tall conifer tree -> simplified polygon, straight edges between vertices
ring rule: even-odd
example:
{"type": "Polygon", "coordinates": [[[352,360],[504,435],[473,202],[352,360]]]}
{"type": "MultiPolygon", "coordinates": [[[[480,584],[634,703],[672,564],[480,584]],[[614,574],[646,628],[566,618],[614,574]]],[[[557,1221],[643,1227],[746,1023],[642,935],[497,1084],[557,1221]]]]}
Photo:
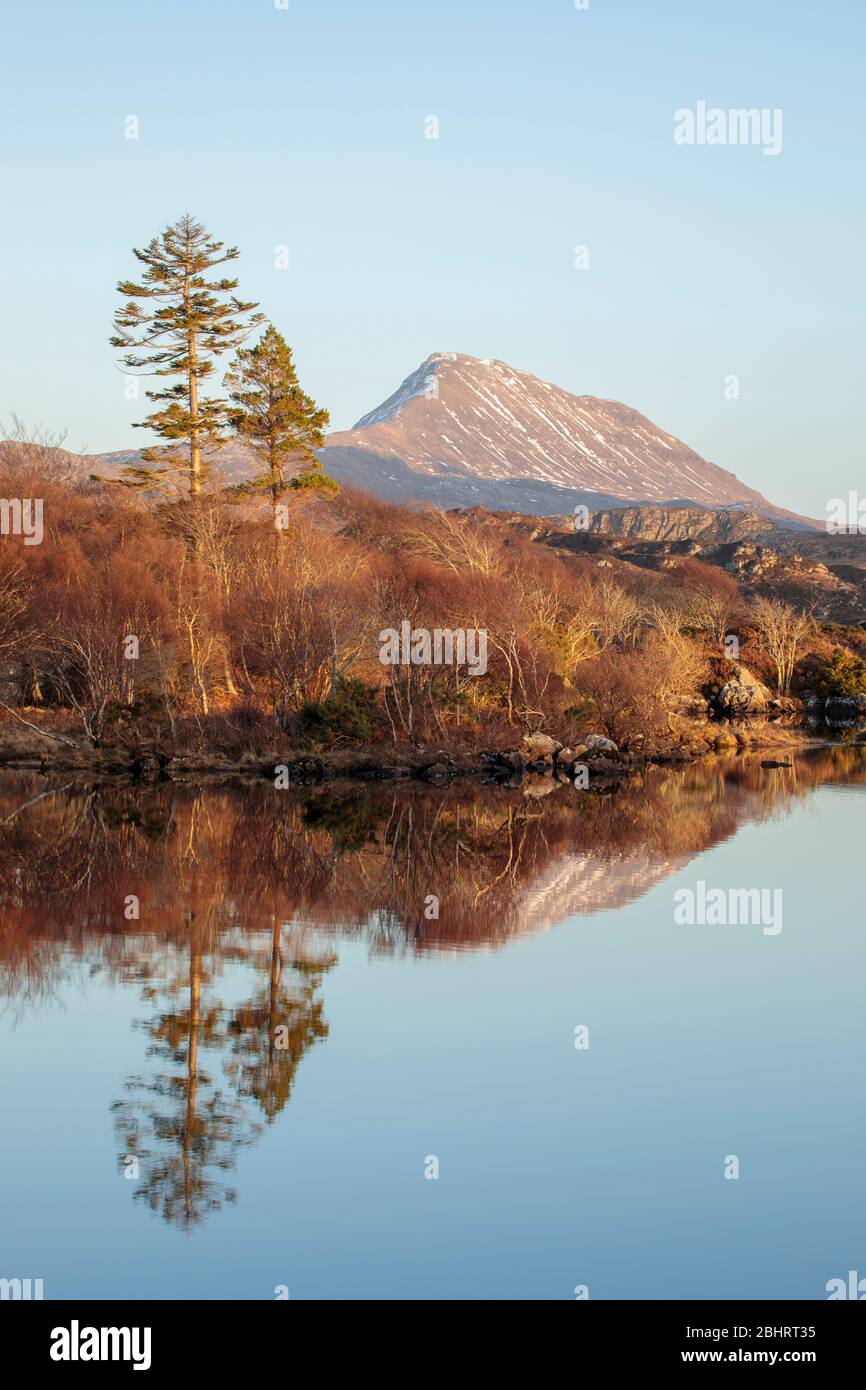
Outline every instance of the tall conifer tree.
{"type": "Polygon", "coordinates": [[[127,485],[165,487],[180,476],[186,480],[191,498],[200,494],[205,472],[204,453],[217,442],[225,420],[226,401],[204,397],[199,387],[215,371],[215,358],[237,347],[264,317],[253,302],[244,302],[235,295],[238,279],[207,279],[207,271],[238,258],[239,250],[211,238],[204,227],[187,214],[152,240],[144,250],[134,249],[134,256],[146,267],[139,283],[121,280],[116,288],[128,301],[116,312],[112,345],[125,350],[124,366],[156,376],[181,378],[164,389],[145,393],[161,407],[136,426],[149,429],[166,440],[170,448],[143,450],[145,465],[125,468],[127,485]]]}
{"type": "Polygon", "coordinates": [[[339,491],[337,483],[325,474],[315,450],[322,446],[330,414],[301,389],[291,348],[271,324],[257,344],[250,348],[240,348],[224,380],[232,403],[228,412],[228,421],[238,438],[245,442],[264,466],[263,472],[251,486],[270,489],[276,529],[282,529],[280,507],[287,488],[313,488],[332,493],[339,491]]]}

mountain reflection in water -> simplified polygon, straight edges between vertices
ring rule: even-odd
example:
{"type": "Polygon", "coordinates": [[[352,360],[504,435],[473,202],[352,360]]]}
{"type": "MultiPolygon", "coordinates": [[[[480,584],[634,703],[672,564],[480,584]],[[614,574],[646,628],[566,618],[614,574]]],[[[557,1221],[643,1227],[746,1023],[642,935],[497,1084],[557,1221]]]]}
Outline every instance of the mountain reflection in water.
{"type": "Polygon", "coordinates": [[[747,823],[780,816],[821,783],[866,784],[864,749],[836,746],[798,757],[791,768],[763,769],[757,756],[646,772],[611,794],[592,795],[562,784],[544,798],[482,785],[441,790],[346,786],[286,793],[260,783],[194,789],[186,786],[52,786],[34,773],[0,777],[0,991],[13,1011],[45,1003],[77,971],[138,988],[143,1008],[144,1071],[128,1077],[112,1108],[118,1164],[131,1167],[134,1196],[169,1223],[185,1229],[236,1198],[229,1179],[238,1153],[284,1110],[306,1053],[329,1035],[320,992],[343,936],[361,937],[375,954],[487,950],[570,917],[624,906],[747,823]],[[241,964],[253,985],[245,998],[222,998],[221,975],[241,964]]]}

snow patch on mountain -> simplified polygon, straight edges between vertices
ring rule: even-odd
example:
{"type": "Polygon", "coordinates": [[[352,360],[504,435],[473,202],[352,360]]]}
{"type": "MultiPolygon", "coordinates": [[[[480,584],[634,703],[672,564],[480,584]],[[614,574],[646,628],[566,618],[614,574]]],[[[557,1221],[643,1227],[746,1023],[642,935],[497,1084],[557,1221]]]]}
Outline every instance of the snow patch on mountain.
{"type": "MultiPolygon", "coordinates": [[[[788,516],[727,471],[709,462],[635,410],[616,401],[576,395],[495,359],[478,359],[455,353],[436,353],[427,358],[381,405],[361,418],[352,430],[329,436],[322,458],[328,467],[329,454],[344,476],[351,473],[351,457],[385,461],[399,462],[418,479],[418,497],[429,495],[420,478],[463,479],[463,493],[470,479],[495,487],[507,483],[512,496],[517,486],[537,484],[572,493],[612,496],[624,503],[662,502],[685,498],[707,507],[745,505],[772,514],[788,516]]],[[[365,467],[366,486],[370,486],[370,469],[365,467]]]]}

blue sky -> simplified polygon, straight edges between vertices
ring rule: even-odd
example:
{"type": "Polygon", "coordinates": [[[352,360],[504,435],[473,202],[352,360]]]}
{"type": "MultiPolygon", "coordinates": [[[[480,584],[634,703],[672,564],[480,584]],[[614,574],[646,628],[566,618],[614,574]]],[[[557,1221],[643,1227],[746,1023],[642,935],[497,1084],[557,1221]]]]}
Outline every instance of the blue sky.
{"type": "Polygon", "coordinates": [[[102,450],[143,443],[141,404],[128,401],[108,340],[117,280],[135,270],[131,252],[187,209],[241,251],[240,282],[293,344],[304,383],[343,429],[385,397],[433,350],[501,358],[574,391],[623,400],[781,504],[823,517],[827,499],[866,485],[863,448],[863,221],[861,64],[866,22],[855,0],[730,0],[724,5],[597,0],[579,12],[571,0],[444,0],[425,6],[386,0],[290,0],[286,11],[267,0],[201,0],[25,5],[4,6],[0,91],[4,184],[0,420],[13,412],[67,434],[68,447],[102,450]],[[673,141],[674,112],[703,100],[711,106],[783,109],[783,148],[776,158],[753,146],[683,147],[673,141]],[[289,246],[289,270],[274,269],[274,247],[289,246]],[[589,246],[589,269],[574,269],[574,247],[589,246]],[[128,115],[140,118],[140,139],[123,138],[128,115]],[[738,376],[740,399],[725,399],[725,378],[738,376]],[[429,115],[441,122],[438,140],[424,138],[429,115]]]}

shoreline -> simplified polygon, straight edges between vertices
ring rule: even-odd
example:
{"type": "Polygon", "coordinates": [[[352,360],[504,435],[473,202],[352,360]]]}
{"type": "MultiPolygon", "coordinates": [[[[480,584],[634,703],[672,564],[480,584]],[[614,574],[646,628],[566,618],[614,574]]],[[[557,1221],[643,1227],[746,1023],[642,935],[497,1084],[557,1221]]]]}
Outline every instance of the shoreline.
{"type": "Polygon", "coordinates": [[[157,748],[84,748],[48,747],[34,739],[30,747],[6,751],[0,744],[0,772],[63,774],[145,784],[185,783],[238,778],[251,782],[271,781],[279,788],[320,785],[337,781],[358,783],[395,782],[450,785],[461,780],[513,787],[548,780],[553,785],[575,781],[575,769],[586,769],[586,789],[607,790],[651,766],[686,766],[714,757],[742,757],[764,753],[781,755],[767,759],[768,766],[784,766],[781,757],[844,744],[866,747],[866,730],[851,739],[828,736],[830,730],[815,731],[804,726],[761,721],[741,724],[719,721],[717,726],[694,725],[639,751],[622,751],[600,734],[585,735],[591,745],[568,750],[546,734],[525,736],[524,745],[495,751],[453,746],[409,749],[382,745],[324,750],[293,747],[231,758],[212,752],[192,750],[171,754],[157,748]],[[539,755],[532,742],[540,740],[556,746],[539,755]]]}

